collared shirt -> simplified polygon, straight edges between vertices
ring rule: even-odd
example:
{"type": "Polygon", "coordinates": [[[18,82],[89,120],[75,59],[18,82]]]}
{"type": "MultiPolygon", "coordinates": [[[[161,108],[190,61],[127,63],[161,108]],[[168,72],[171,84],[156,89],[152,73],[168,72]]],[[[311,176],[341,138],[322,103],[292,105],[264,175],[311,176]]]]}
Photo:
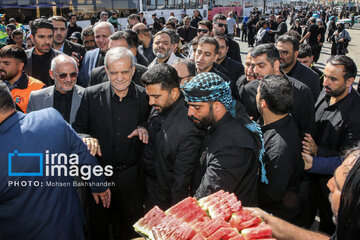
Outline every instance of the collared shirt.
{"type": "Polygon", "coordinates": [[[148,60],[150,64],[156,57],[153,52],[152,46],[153,44],[153,39],[151,39],[150,43],[148,48],[145,48],[144,45],[140,45],[138,48],[138,51],[145,56],[147,60],[148,60]]]}
{"type": "Polygon", "coordinates": [[[68,123],[70,120],[71,107],[72,103],[73,89],[72,90],[65,93],[64,94],[55,89],[54,90],[54,99],[53,106],[63,117],[68,123]]]}
{"type": "Polygon", "coordinates": [[[120,97],[116,94],[113,88],[111,86],[111,106],[113,126],[113,136],[112,147],[114,151],[114,161],[120,165],[128,164],[131,165],[135,160],[135,144],[136,138],[128,138],[127,136],[135,130],[137,126],[137,121],[129,121],[129,119],[136,120],[138,117],[138,109],[137,111],[138,106],[136,92],[135,87],[133,83],[130,83],[127,95],[120,101],[120,97]]]}
{"type": "Polygon", "coordinates": [[[12,85],[9,81],[5,80],[4,81],[7,86],[9,90],[10,91],[11,91],[16,88],[17,88],[20,83],[21,82],[25,79],[27,79],[26,75],[24,74],[26,73],[22,73],[22,74],[18,80],[13,84],[12,85]]]}
{"type": "Polygon", "coordinates": [[[330,106],[330,97],[326,95],[325,91],[322,91],[316,104],[315,105],[315,116],[316,132],[314,139],[319,148],[318,152],[318,156],[328,157],[333,156],[339,156],[343,150],[353,146],[360,140],[360,95],[351,87],[351,92],[341,100],[330,106]]]}
{"type": "Polygon", "coordinates": [[[59,50],[61,52],[65,51],[64,50],[64,43],[66,42],[64,42],[59,50]]]}

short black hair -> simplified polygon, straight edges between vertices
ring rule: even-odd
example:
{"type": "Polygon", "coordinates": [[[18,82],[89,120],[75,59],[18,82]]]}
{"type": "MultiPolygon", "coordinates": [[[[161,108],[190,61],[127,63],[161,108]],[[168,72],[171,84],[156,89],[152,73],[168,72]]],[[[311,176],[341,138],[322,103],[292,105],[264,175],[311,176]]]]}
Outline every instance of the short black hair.
{"type": "Polygon", "coordinates": [[[273,67],[273,65],[276,60],[280,60],[280,55],[278,49],[273,45],[275,44],[268,43],[266,44],[262,44],[255,47],[251,50],[251,57],[255,58],[266,53],[267,59],[271,64],[273,67]]]}
{"type": "Polygon", "coordinates": [[[299,47],[299,51],[298,58],[304,58],[313,56],[312,49],[310,45],[308,44],[301,44],[299,47]]]}
{"type": "Polygon", "coordinates": [[[212,23],[212,22],[208,20],[203,20],[199,22],[198,23],[198,28],[199,26],[199,25],[203,25],[207,27],[211,33],[212,29],[212,26],[213,28],[212,23]]]}
{"type": "Polygon", "coordinates": [[[137,19],[140,23],[141,22],[140,17],[138,14],[132,14],[128,16],[127,20],[129,23],[129,20],[133,19],[137,19]]]}
{"type": "Polygon", "coordinates": [[[171,90],[175,88],[179,88],[180,82],[176,69],[169,65],[165,63],[160,63],[162,64],[157,64],[154,66],[150,68],[142,75],[141,80],[145,87],[146,86],[154,84],[161,84],[161,88],[170,92],[171,90]]]}
{"type": "MultiPolygon", "coordinates": [[[[168,32],[169,33],[171,37],[173,42],[175,43],[179,43],[180,41],[180,37],[178,33],[173,29],[165,29],[164,32],[168,32]]],[[[172,23],[174,24],[173,21],[172,23]]]]}
{"type": "Polygon", "coordinates": [[[166,34],[170,37],[171,41],[171,44],[174,44],[175,43],[174,39],[169,31],[167,31],[163,30],[158,32],[154,35],[153,39],[156,39],[154,38],[162,34],[166,34]]]}
{"type": "Polygon", "coordinates": [[[195,62],[188,58],[179,58],[175,60],[172,64],[173,65],[181,64],[185,64],[189,73],[190,76],[195,76],[196,74],[196,67],[195,62]]]}
{"type": "Polygon", "coordinates": [[[214,24],[217,20],[227,20],[226,16],[220,13],[216,14],[213,18],[213,20],[214,24]]]}
{"type": "Polygon", "coordinates": [[[11,24],[7,24],[6,27],[6,28],[10,28],[12,31],[16,29],[16,26],[15,25],[10,23],[11,24]]]}
{"type": "Polygon", "coordinates": [[[207,36],[203,36],[199,39],[198,44],[199,46],[205,44],[211,44],[215,46],[215,54],[218,54],[219,52],[219,44],[215,38],[213,37],[207,36]]]}
{"type": "Polygon", "coordinates": [[[281,35],[277,40],[276,43],[280,42],[285,43],[289,42],[290,43],[291,43],[293,47],[293,51],[297,51],[299,50],[299,46],[300,44],[298,38],[295,37],[290,35],[284,34],[285,35],[281,35]]]}
{"type": "Polygon", "coordinates": [[[5,113],[9,111],[10,110],[15,109],[15,105],[13,101],[12,96],[8,88],[4,82],[2,81],[0,81],[0,113],[5,113]]]}
{"type": "Polygon", "coordinates": [[[220,34],[213,37],[216,39],[220,39],[224,40],[227,47],[229,46],[228,38],[223,34],[220,34]]]}
{"type": "Polygon", "coordinates": [[[49,21],[45,19],[40,18],[33,20],[30,27],[31,29],[31,33],[34,37],[35,36],[39,28],[51,29],[53,32],[54,30],[53,24],[49,21]]]}
{"type": "Polygon", "coordinates": [[[350,57],[343,55],[336,55],[329,58],[326,63],[329,63],[334,66],[339,65],[340,65],[344,66],[345,72],[344,76],[343,76],[345,81],[346,80],[350,78],[356,78],[357,72],[357,67],[355,63],[350,57]]]}
{"type": "Polygon", "coordinates": [[[293,89],[292,85],[288,79],[280,75],[267,75],[263,79],[259,81],[259,94],[260,92],[259,98],[265,100],[267,104],[270,111],[276,114],[281,115],[289,113],[292,107],[293,103],[293,89]]]}
{"type": "Polygon", "coordinates": [[[301,36],[298,32],[294,30],[291,30],[287,32],[283,35],[293,36],[295,37],[300,41],[301,40],[301,36]]]}
{"type": "Polygon", "coordinates": [[[77,17],[76,13],[70,13],[68,14],[68,18],[70,21],[72,17],[75,16],[77,17]]]}
{"type": "Polygon", "coordinates": [[[12,39],[13,38],[18,35],[20,35],[24,36],[24,34],[22,30],[20,29],[17,29],[13,30],[11,34],[12,35],[12,39]]]}
{"type": "Polygon", "coordinates": [[[24,68],[27,62],[27,56],[25,51],[23,48],[19,47],[16,45],[7,45],[0,49],[0,57],[2,58],[6,57],[9,58],[13,58],[18,60],[23,63],[24,63],[24,68]]]}
{"type": "Polygon", "coordinates": [[[137,33],[129,29],[124,29],[126,30],[118,31],[112,34],[109,38],[109,40],[118,40],[125,39],[127,43],[129,48],[138,47],[139,45],[139,39],[137,33]]]}
{"type": "Polygon", "coordinates": [[[174,30],[176,27],[175,23],[171,21],[168,21],[164,24],[167,25],[171,25],[171,26],[174,30]]]}
{"type": "Polygon", "coordinates": [[[84,42],[85,39],[85,36],[94,36],[94,34],[93,25],[90,25],[88,26],[82,30],[81,34],[81,38],[84,42]]]}
{"type": "Polygon", "coordinates": [[[51,17],[47,20],[52,21],[60,21],[64,23],[66,29],[67,27],[67,22],[66,18],[65,18],[61,16],[53,16],[51,17]]]}

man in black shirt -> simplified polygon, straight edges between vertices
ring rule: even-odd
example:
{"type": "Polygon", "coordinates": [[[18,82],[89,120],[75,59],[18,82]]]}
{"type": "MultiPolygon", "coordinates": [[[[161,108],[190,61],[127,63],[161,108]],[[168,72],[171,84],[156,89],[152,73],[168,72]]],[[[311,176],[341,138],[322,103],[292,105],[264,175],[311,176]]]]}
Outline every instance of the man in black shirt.
{"type": "MultiPolygon", "coordinates": [[[[360,114],[358,110],[360,107],[360,95],[353,89],[352,85],[357,74],[357,68],[353,60],[346,56],[340,55],[331,57],[327,62],[324,71],[324,88],[319,97],[315,105],[316,114],[315,112],[316,133],[313,135],[307,134],[303,142],[303,151],[308,154],[315,156],[323,157],[340,156],[344,150],[355,145],[360,139],[360,114]]],[[[327,175],[314,174],[311,184],[310,200],[313,205],[314,210],[320,209],[320,231],[324,232],[330,235],[334,233],[335,227],[332,221],[331,207],[327,201],[329,192],[326,188],[326,185],[331,176],[327,175]]]]}
{"type": "Polygon", "coordinates": [[[80,33],[82,32],[82,28],[76,24],[77,20],[77,17],[75,13],[70,13],[69,16],[69,25],[67,26],[68,30],[67,32],[66,39],[70,39],[69,38],[73,32],[80,32],[80,33]]]}
{"type": "Polygon", "coordinates": [[[139,156],[141,145],[136,136],[147,144],[148,138],[147,130],[139,126],[147,120],[149,113],[149,109],[144,88],[131,82],[135,70],[133,53],[125,48],[115,48],[108,51],[105,58],[106,71],[110,81],[87,88],[85,90],[73,127],[81,136],[93,155],[97,154],[100,164],[113,166],[114,172],[112,176],[108,176],[107,180],[116,183],[111,188],[113,201],[109,211],[105,211],[96,205],[90,205],[91,213],[91,239],[109,239],[109,224],[111,224],[115,239],[131,239],[137,237],[131,225],[144,214],[142,210],[143,201],[143,179],[140,173],[139,156]]]}
{"type": "Polygon", "coordinates": [[[240,93],[245,85],[250,82],[256,80],[256,78],[255,74],[253,70],[252,63],[251,51],[249,51],[246,56],[244,70],[244,75],[240,76],[237,81],[236,84],[238,92],[239,90],[239,95],[241,95],[241,93],[240,93]]]}
{"type": "Polygon", "coordinates": [[[193,38],[197,36],[197,32],[196,28],[195,28],[191,26],[190,25],[191,18],[187,16],[183,19],[183,21],[184,25],[178,28],[177,27],[177,32],[181,38],[182,43],[184,44],[188,44],[193,38]]]}
{"type": "MultiPolygon", "coordinates": [[[[227,24],[226,19],[227,19],[225,15],[221,14],[216,14],[213,19],[213,36],[220,35],[224,35],[225,33],[227,24]]],[[[228,36],[228,40],[229,50],[227,54],[228,57],[232,58],[232,59],[241,63],[240,49],[239,44],[232,39],[228,36]]]]}
{"type": "Polygon", "coordinates": [[[312,17],[309,20],[309,24],[306,35],[300,40],[300,43],[303,43],[308,38],[307,43],[311,46],[313,54],[314,55],[318,46],[318,38],[319,32],[318,27],[316,24],[316,18],[312,17]]]}
{"type": "Polygon", "coordinates": [[[232,81],[236,81],[240,76],[244,74],[244,68],[242,64],[240,62],[236,61],[229,57],[227,57],[227,54],[229,50],[228,39],[229,38],[224,35],[216,35],[215,38],[218,41],[219,45],[219,56],[216,62],[218,64],[223,68],[224,72],[232,81]]]}
{"type": "Polygon", "coordinates": [[[139,53],[143,54],[147,59],[150,64],[155,58],[156,57],[154,53],[153,52],[153,39],[150,32],[149,28],[143,23],[139,23],[134,26],[133,26],[132,30],[136,32],[138,35],[139,41],[141,45],[138,48],[139,53]]]}
{"type": "Polygon", "coordinates": [[[293,98],[293,88],[289,80],[281,76],[272,75],[268,75],[260,82],[257,94],[257,107],[262,117],[259,121],[263,132],[265,148],[264,162],[269,184],[258,182],[258,199],[259,207],[281,218],[294,223],[298,223],[300,210],[300,200],[298,194],[301,180],[304,170],[304,163],[301,156],[302,146],[297,127],[292,117],[289,113],[292,106],[293,98]]]}
{"type": "Polygon", "coordinates": [[[146,92],[149,97],[149,104],[153,106],[153,110],[148,122],[149,142],[144,148],[142,159],[145,172],[147,193],[145,199],[146,209],[151,209],[154,205],[158,205],[161,209],[165,209],[190,195],[189,190],[192,178],[194,168],[202,141],[201,132],[193,125],[191,120],[187,117],[187,108],[185,104],[184,98],[180,92],[179,85],[179,78],[175,69],[167,64],[158,64],[148,70],[142,77],[142,81],[146,88],[146,92]]]}
{"type": "Polygon", "coordinates": [[[188,115],[198,127],[205,130],[206,134],[200,152],[199,160],[196,164],[195,174],[191,190],[197,199],[207,196],[221,189],[234,193],[242,202],[244,206],[253,206],[257,204],[257,193],[256,189],[258,157],[259,150],[252,132],[243,125],[240,121],[236,119],[237,114],[229,85],[217,74],[209,72],[205,72],[197,75],[191,80],[185,84],[183,92],[187,103],[189,107],[188,111],[188,115]]]}
{"type": "Polygon", "coordinates": [[[236,79],[232,79],[228,78],[222,66],[215,63],[218,58],[219,54],[219,45],[216,39],[208,36],[204,36],[200,38],[198,44],[197,49],[195,53],[195,62],[197,74],[207,72],[213,72],[219,75],[224,81],[229,82],[232,90],[233,97],[237,100],[239,99],[238,95],[238,91],[236,91],[236,79]]]}
{"type": "MultiPolygon", "coordinates": [[[[280,69],[280,56],[279,52],[273,44],[265,44],[254,47],[251,52],[253,69],[256,76],[257,80],[247,83],[240,95],[240,101],[244,106],[249,116],[252,117],[256,121],[259,119],[260,115],[256,106],[256,97],[259,81],[269,74],[284,75],[280,69]]],[[[315,124],[314,115],[314,103],[311,91],[306,85],[291,77],[284,76],[291,82],[293,89],[293,106],[290,112],[298,127],[300,137],[303,138],[306,132],[312,132],[315,124]]]]}
{"type": "Polygon", "coordinates": [[[299,53],[299,41],[296,37],[285,34],[277,39],[276,46],[279,51],[280,55],[280,66],[283,72],[289,76],[294,78],[298,80],[308,86],[312,92],[314,103],[318,97],[320,92],[319,81],[319,76],[313,71],[305,66],[296,59],[299,53]]]}
{"type": "Polygon", "coordinates": [[[53,42],[54,27],[50,21],[41,18],[33,21],[31,25],[31,30],[32,40],[34,44],[34,49],[26,50],[27,58],[27,63],[24,69],[24,72],[33,77],[40,80],[48,86],[53,85],[53,81],[49,75],[50,66],[52,59],[62,53],[52,48],[53,42]]]}
{"type": "Polygon", "coordinates": [[[269,31],[269,33],[275,36],[275,41],[281,36],[287,32],[287,26],[286,21],[283,21],[283,17],[280,15],[278,15],[277,17],[276,15],[277,29],[276,31],[272,30],[269,31]]]}

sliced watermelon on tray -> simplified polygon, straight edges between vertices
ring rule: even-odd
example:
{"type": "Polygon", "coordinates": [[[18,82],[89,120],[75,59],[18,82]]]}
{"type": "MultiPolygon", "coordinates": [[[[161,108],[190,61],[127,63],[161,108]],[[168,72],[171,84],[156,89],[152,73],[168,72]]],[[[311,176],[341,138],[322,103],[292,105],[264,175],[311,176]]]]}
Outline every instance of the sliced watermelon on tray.
{"type": "Polygon", "coordinates": [[[151,239],[154,239],[152,235],[152,227],[153,227],[159,224],[161,221],[166,215],[158,206],[156,206],[150,210],[145,216],[137,221],[133,226],[135,230],[136,231],[143,234],[147,236],[151,239]]]}
{"type": "Polygon", "coordinates": [[[240,233],[244,236],[245,240],[252,239],[257,239],[261,238],[264,239],[266,237],[271,237],[272,235],[272,230],[270,226],[266,224],[260,224],[260,225],[255,227],[244,229],[240,233]]]}

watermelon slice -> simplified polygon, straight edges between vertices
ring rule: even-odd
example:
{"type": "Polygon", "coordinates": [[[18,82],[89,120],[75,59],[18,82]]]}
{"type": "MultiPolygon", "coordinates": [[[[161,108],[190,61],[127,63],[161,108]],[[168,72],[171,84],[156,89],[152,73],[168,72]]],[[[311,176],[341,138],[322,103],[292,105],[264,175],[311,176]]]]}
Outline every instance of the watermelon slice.
{"type": "Polygon", "coordinates": [[[189,197],[179,202],[175,205],[167,210],[166,211],[165,213],[168,214],[173,215],[177,215],[177,214],[187,212],[188,207],[194,204],[197,204],[196,200],[194,198],[190,197],[189,197]]]}
{"type": "Polygon", "coordinates": [[[238,231],[234,228],[229,227],[227,228],[223,227],[219,229],[218,230],[208,237],[207,236],[207,240],[220,240],[218,239],[226,240],[232,237],[239,235],[238,231]]]}
{"type": "Polygon", "coordinates": [[[265,224],[261,224],[261,225],[254,227],[245,229],[241,231],[241,234],[244,236],[245,240],[251,239],[255,239],[267,237],[271,237],[272,235],[272,230],[270,226],[265,224]]]}
{"type": "Polygon", "coordinates": [[[244,229],[245,229],[259,225],[262,221],[261,217],[259,217],[257,216],[250,220],[242,223],[240,224],[239,225],[237,229],[240,231],[244,229]]]}
{"type": "Polygon", "coordinates": [[[205,240],[205,238],[203,237],[198,233],[190,240],[205,240]]]}
{"type": "Polygon", "coordinates": [[[196,232],[185,222],[183,222],[169,237],[169,239],[186,240],[192,239],[196,234],[196,232]]]}
{"type": "Polygon", "coordinates": [[[142,233],[151,239],[155,239],[154,238],[152,234],[152,227],[157,226],[166,215],[158,206],[156,206],[150,210],[145,216],[137,221],[133,226],[136,232],[142,233]]]}
{"type": "Polygon", "coordinates": [[[239,235],[231,238],[228,240],[244,240],[246,239],[242,236],[244,235],[240,235],[239,233],[239,235]]]}
{"type": "Polygon", "coordinates": [[[219,229],[223,227],[228,228],[231,226],[228,223],[221,219],[211,219],[213,220],[209,221],[207,225],[202,229],[199,232],[202,236],[206,238],[211,235],[219,229]]]}
{"type": "Polygon", "coordinates": [[[165,240],[170,239],[171,234],[182,224],[182,222],[174,217],[169,215],[166,215],[165,217],[161,219],[161,221],[158,225],[153,227],[152,230],[153,236],[156,236],[156,239],[160,240],[164,239],[165,240]]]}
{"type": "Polygon", "coordinates": [[[221,195],[225,193],[223,190],[219,190],[219,191],[212,194],[206,197],[204,197],[199,200],[198,201],[199,205],[202,206],[206,203],[212,199],[216,198],[220,198],[221,195]]]}
{"type": "Polygon", "coordinates": [[[251,211],[243,208],[238,211],[232,214],[231,218],[229,222],[231,226],[232,227],[237,228],[240,232],[241,228],[242,230],[243,228],[239,226],[244,222],[246,222],[254,218],[251,214],[251,211]]]}

